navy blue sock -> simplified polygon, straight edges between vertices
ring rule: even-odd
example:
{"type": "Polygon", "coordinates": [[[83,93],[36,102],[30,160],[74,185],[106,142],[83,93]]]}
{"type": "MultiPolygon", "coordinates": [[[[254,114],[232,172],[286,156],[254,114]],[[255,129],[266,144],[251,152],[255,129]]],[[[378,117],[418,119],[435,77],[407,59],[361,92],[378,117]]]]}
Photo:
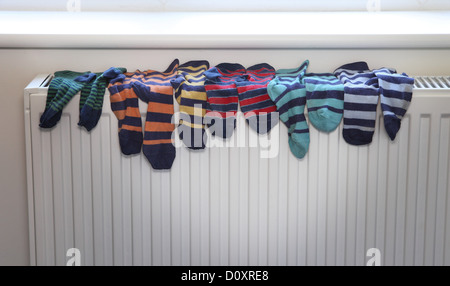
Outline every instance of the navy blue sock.
{"type": "Polygon", "coordinates": [[[411,102],[414,82],[414,79],[409,77],[405,74],[396,74],[395,70],[383,68],[384,69],[374,70],[375,75],[377,76],[380,88],[380,101],[383,114],[385,129],[391,140],[395,139],[396,135],[400,128],[402,119],[406,112],[411,102]]]}

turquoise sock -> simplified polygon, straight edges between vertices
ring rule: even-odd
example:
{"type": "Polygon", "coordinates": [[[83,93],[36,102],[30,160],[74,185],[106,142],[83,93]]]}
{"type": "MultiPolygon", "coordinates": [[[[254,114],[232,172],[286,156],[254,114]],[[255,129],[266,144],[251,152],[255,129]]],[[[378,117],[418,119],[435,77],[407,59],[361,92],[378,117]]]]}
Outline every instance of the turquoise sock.
{"type": "Polygon", "coordinates": [[[298,69],[288,69],[278,70],[274,79],[267,85],[268,94],[277,107],[281,121],[287,126],[288,130],[290,151],[298,158],[303,158],[306,154],[309,148],[310,138],[308,125],[304,114],[304,110],[306,103],[306,91],[305,86],[301,81],[309,62],[305,61],[298,69]]]}
{"type": "Polygon", "coordinates": [[[314,127],[320,131],[326,132],[330,132],[337,128],[342,119],[344,103],[344,85],[333,74],[327,73],[321,74],[306,74],[303,80],[306,88],[306,96],[309,120],[314,127]]]}

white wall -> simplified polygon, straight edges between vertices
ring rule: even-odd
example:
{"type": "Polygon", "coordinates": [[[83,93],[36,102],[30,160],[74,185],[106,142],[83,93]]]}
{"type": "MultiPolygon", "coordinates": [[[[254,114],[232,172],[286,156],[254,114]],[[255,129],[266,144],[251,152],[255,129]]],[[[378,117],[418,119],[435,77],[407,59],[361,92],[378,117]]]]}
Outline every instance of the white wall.
{"type": "Polygon", "coordinates": [[[246,66],[262,62],[267,62],[277,68],[295,67],[305,59],[310,59],[310,72],[330,72],[338,66],[352,61],[366,60],[372,68],[387,66],[396,68],[400,72],[406,72],[410,75],[450,75],[450,49],[430,50],[391,50],[387,49],[375,50],[366,49],[330,50],[325,49],[313,50],[220,50],[216,49],[206,50],[195,49],[189,50],[156,50],[152,49],[140,50],[78,50],[62,49],[58,50],[42,49],[0,49],[0,87],[2,85],[0,117],[2,135],[0,142],[0,265],[29,265],[28,228],[28,215],[27,211],[23,101],[23,89],[37,73],[50,73],[54,71],[66,69],[80,71],[90,70],[98,72],[113,66],[123,66],[131,70],[138,69],[165,69],[174,58],[179,58],[181,62],[196,59],[207,59],[213,65],[223,62],[238,62],[246,66]]]}

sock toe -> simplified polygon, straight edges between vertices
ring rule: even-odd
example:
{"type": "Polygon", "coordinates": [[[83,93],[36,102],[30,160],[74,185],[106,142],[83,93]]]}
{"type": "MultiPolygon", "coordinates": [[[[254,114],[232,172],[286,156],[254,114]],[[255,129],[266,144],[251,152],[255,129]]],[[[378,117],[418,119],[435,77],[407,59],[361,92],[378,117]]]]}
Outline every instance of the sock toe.
{"type": "Polygon", "coordinates": [[[119,132],[119,141],[121,150],[123,154],[127,155],[131,155],[140,153],[141,151],[143,140],[143,136],[142,132],[131,131],[123,129],[119,132]]]}
{"type": "Polygon", "coordinates": [[[172,166],[177,153],[173,152],[157,152],[159,153],[155,153],[146,155],[153,169],[158,170],[166,170],[171,169],[172,166]]]}
{"type": "Polygon", "coordinates": [[[401,124],[401,120],[395,116],[384,116],[384,121],[385,129],[387,132],[391,140],[394,140],[398,131],[399,131],[401,124]]]}
{"type": "Polygon", "coordinates": [[[300,159],[304,158],[307,152],[308,152],[309,144],[309,138],[301,143],[302,142],[298,142],[291,137],[290,136],[288,141],[290,149],[294,156],[300,159]]]}
{"type": "Polygon", "coordinates": [[[343,132],[343,137],[346,142],[352,145],[356,145],[356,146],[368,144],[372,142],[372,140],[374,132],[364,131],[352,129],[344,129],[343,132]]]}

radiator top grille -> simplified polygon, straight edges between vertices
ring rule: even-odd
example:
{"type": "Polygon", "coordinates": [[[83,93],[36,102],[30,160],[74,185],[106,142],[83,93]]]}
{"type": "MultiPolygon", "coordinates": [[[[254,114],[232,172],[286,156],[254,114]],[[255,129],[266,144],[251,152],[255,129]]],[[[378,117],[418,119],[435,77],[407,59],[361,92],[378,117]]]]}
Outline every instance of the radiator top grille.
{"type": "Polygon", "coordinates": [[[416,76],[415,78],[414,76],[415,82],[414,86],[415,88],[436,89],[450,89],[450,76],[416,76]]]}

